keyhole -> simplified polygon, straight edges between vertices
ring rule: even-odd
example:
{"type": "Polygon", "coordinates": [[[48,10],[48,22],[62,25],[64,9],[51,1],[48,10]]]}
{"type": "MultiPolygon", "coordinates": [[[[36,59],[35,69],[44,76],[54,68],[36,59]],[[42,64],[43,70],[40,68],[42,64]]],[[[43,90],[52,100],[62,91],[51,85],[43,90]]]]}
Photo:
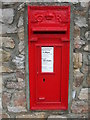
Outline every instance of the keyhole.
{"type": "Polygon", "coordinates": [[[43,82],[45,82],[45,78],[43,78],[43,82]]]}

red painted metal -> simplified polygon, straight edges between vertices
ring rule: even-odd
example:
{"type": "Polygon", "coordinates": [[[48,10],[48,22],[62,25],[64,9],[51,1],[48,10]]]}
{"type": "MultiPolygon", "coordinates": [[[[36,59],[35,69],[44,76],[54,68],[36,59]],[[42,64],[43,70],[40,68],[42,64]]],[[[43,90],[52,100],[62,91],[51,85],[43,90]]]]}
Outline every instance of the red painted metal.
{"type": "Polygon", "coordinates": [[[29,55],[29,66],[30,94],[30,109],[33,110],[67,110],[68,108],[68,92],[69,72],[69,58],[70,38],[70,6],[28,6],[28,37],[29,55]],[[53,72],[42,72],[42,47],[53,47],[53,72]]]}

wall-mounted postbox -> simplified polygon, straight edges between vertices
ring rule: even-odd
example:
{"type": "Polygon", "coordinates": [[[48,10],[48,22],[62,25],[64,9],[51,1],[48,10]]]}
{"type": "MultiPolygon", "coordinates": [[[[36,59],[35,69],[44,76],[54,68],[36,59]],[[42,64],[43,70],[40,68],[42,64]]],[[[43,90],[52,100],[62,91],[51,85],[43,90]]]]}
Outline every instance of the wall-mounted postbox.
{"type": "Polygon", "coordinates": [[[64,110],[68,109],[68,92],[69,72],[69,57],[70,37],[70,6],[28,6],[28,35],[29,55],[29,70],[30,90],[30,106],[31,110],[64,110]]]}

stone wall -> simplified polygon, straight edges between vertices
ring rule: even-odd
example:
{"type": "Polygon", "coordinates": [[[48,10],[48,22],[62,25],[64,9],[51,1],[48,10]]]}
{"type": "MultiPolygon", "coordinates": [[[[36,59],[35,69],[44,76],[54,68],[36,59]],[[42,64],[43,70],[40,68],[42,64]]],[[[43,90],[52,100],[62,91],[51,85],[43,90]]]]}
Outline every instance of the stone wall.
{"type": "MultiPolygon", "coordinates": [[[[28,2],[27,3],[21,2],[14,2],[8,1],[10,2],[5,2],[4,0],[0,0],[1,1],[0,8],[0,80],[2,79],[2,85],[0,81],[0,96],[2,93],[2,98],[0,98],[0,112],[2,108],[2,119],[3,118],[38,118],[36,117],[45,118],[55,118],[53,117],[62,118],[83,118],[88,117],[89,106],[88,99],[89,101],[90,90],[89,92],[90,86],[90,75],[89,71],[90,61],[89,63],[90,57],[90,51],[89,47],[90,43],[89,44],[90,36],[90,2],[73,2],[72,5],[72,10],[73,18],[71,18],[73,22],[73,32],[72,30],[73,37],[71,40],[73,44],[71,48],[73,49],[73,56],[71,57],[73,60],[73,78],[71,83],[73,82],[72,87],[72,99],[70,108],[69,112],[59,111],[48,111],[44,112],[44,111],[37,112],[28,110],[27,93],[26,95],[27,88],[27,84],[26,61],[26,57],[27,39],[25,33],[25,29],[27,29],[25,20],[26,18],[26,14],[28,2]],[[2,99],[2,103],[1,102],[2,99]]],[[[45,4],[48,5],[52,3],[50,3],[45,4]]],[[[59,0],[57,4],[59,4],[59,0]]],[[[37,4],[39,3],[35,3],[35,5],[37,4]]]]}

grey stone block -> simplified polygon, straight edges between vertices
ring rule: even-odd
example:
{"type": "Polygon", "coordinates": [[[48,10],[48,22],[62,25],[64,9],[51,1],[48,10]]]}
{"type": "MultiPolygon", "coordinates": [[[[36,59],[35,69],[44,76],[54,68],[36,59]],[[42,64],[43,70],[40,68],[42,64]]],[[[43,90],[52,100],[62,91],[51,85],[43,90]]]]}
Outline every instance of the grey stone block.
{"type": "Polygon", "coordinates": [[[7,8],[9,9],[0,9],[0,22],[2,22],[6,24],[11,24],[13,21],[14,14],[14,10],[11,8],[7,8]]]}

